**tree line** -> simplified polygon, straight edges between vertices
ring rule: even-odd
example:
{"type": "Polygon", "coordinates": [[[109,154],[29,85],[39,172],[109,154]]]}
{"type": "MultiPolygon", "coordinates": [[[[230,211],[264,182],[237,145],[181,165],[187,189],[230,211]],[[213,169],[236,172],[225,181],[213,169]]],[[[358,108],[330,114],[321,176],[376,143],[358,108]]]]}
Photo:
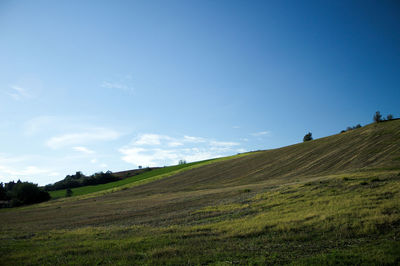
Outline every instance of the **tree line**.
{"type": "MultiPolygon", "coordinates": [[[[373,117],[373,121],[376,123],[385,122],[383,121],[388,121],[396,119],[392,114],[388,114],[385,120],[382,116],[380,112],[380,111],[376,111],[376,112],[373,117]]],[[[339,133],[342,133],[356,129],[363,127],[361,125],[361,124],[357,124],[356,126],[350,127],[350,126],[345,129],[347,130],[343,130],[339,133]]],[[[313,133],[309,132],[303,137],[303,142],[305,142],[313,140],[312,134],[313,133]]]]}
{"type": "Polygon", "coordinates": [[[381,113],[379,112],[381,111],[376,111],[375,115],[373,117],[374,122],[378,123],[386,121],[394,120],[395,119],[393,115],[392,114],[388,114],[386,118],[386,119],[382,117],[381,113]]]}
{"type": "Polygon", "coordinates": [[[51,198],[48,192],[45,191],[36,184],[28,182],[22,182],[19,180],[16,182],[12,181],[4,184],[0,182],[0,207],[15,207],[30,204],[43,202],[48,200],[51,198]]]}
{"type": "Polygon", "coordinates": [[[53,184],[48,184],[43,188],[47,191],[51,191],[63,189],[68,189],[80,187],[84,186],[93,185],[103,184],[120,180],[121,179],[116,176],[110,171],[105,172],[100,172],[93,174],[89,176],[84,175],[82,172],[78,171],[73,175],[67,175],[64,179],[53,184]]]}

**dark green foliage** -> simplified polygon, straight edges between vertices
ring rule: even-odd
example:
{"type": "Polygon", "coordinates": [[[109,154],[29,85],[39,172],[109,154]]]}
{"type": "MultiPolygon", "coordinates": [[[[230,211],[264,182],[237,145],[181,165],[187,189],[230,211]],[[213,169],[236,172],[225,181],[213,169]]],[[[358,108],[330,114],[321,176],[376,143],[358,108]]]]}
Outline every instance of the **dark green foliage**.
{"type": "Polygon", "coordinates": [[[102,172],[96,173],[90,176],[85,176],[82,172],[78,172],[74,175],[67,175],[64,180],[59,181],[53,184],[46,185],[45,188],[46,191],[51,191],[71,188],[75,188],[85,186],[103,184],[120,180],[121,179],[113,175],[111,171],[107,171],[106,173],[102,172]]]}
{"type": "Polygon", "coordinates": [[[7,200],[6,190],[5,189],[2,182],[1,184],[0,182],[0,200],[2,201],[7,200]]]}
{"type": "Polygon", "coordinates": [[[178,164],[181,165],[186,164],[186,160],[180,160],[178,164]]]}
{"type": "Polygon", "coordinates": [[[388,114],[387,116],[387,120],[393,120],[394,118],[392,114],[388,114]]]}
{"type": "Polygon", "coordinates": [[[306,134],[303,138],[303,142],[304,142],[308,141],[313,140],[312,135],[312,133],[310,132],[306,134]]]}
{"type": "Polygon", "coordinates": [[[66,188],[66,192],[65,196],[67,197],[71,197],[73,193],[71,189],[69,187],[67,190],[66,188]]]}
{"type": "Polygon", "coordinates": [[[9,200],[12,207],[30,204],[46,201],[50,199],[50,194],[37,186],[39,185],[28,182],[21,182],[19,179],[17,183],[13,181],[5,184],[5,187],[1,183],[0,189],[2,192],[1,200],[9,200]]]}
{"type": "Polygon", "coordinates": [[[373,117],[374,122],[378,123],[382,121],[382,114],[381,116],[380,111],[376,111],[375,115],[373,117]]]}
{"type": "Polygon", "coordinates": [[[347,130],[343,130],[339,133],[345,133],[343,132],[354,130],[362,127],[361,124],[357,124],[356,126],[350,127],[350,126],[345,129],[347,130]]]}

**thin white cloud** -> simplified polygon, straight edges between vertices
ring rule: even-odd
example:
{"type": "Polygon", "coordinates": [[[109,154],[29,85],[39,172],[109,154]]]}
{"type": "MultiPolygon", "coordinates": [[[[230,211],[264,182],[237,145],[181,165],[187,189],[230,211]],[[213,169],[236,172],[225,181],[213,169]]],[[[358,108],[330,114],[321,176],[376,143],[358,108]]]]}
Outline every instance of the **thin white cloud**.
{"type": "Polygon", "coordinates": [[[29,93],[27,89],[23,88],[20,86],[12,85],[14,86],[10,86],[12,92],[6,93],[10,96],[15,100],[22,100],[27,98],[31,98],[31,94],[29,93]]]}
{"type": "Polygon", "coordinates": [[[162,140],[169,140],[171,139],[167,136],[156,134],[143,134],[141,135],[140,135],[134,143],[134,144],[139,145],[160,145],[162,140]]]}
{"type": "Polygon", "coordinates": [[[239,146],[241,143],[211,140],[205,138],[189,136],[186,135],[180,138],[176,138],[164,135],[154,134],[143,134],[130,144],[119,149],[119,151],[122,155],[121,159],[124,161],[137,166],[159,166],[177,164],[179,160],[183,159],[190,162],[208,159],[232,154],[237,152],[232,148],[239,146]]]}
{"type": "Polygon", "coordinates": [[[139,166],[151,166],[149,167],[177,164],[179,160],[184,159],[189,162],[203,160],[222,156],[206,149],[173,149],[163,148],[149,149],[133,147],[128,147],[122,148],[119,151],[123,154],[122,159],[126,162],[139,166]]]}
{"type": "Polygon", "coordinates": [[[187,136],[185,134],[183,141],[193,143],[202,143],[207,141],[203,138],[199,137],[187,136]]]}
{"type": "Polygon", "coordinates": [[[133,92],[134,91],[133,87],[132,87],[120,82],[113,82],[103,81],[100,86],[104,88],[113,89],[117,89],[129,92],[133,92]]]}
{"type": "Polygon", "coordinates": [[[123,154],[122,159],[123,161],[139,166],[156,166],[155,156],[147,154],[146,155],[147,150],[143,148],[131,147],[125,147],[127,148],[122,148],[118,150],[123,154]]]}
{"type": "Polygon", "coordinates": [[[94,152],[94,151],[82,146],[75,146],[77,147],[73,147],[72,149],[79,152],[86,154],[93,154],[94,152]]]}
{"type": "Polygon", "coordinates": [[[24,134],[27,135],[34,135],[46,129],[48,130],[49,125],[55,125],[58,119],[54,116],[39,116],[31,119],[25,122],[23,126],[24,134]]]}
{"type": "Polygon", "coordinates": [[[185,145],[181,142],[177,141],[172,141],[168,143],[169,148],[170,147],[175,147],[181,146],[185,145]]]}
{"type": "Polygon", "coordinates": [[[225,147],[231,147],[240,145],[240,143],[234,142],[230,142],[214,141],[210,141],[210,145],[212,146],[225,147]]]}
{"type": "Polygon", "coordinates": [[[28,166],[24,168],[21,168],[17,169],[4,165],[0,165],[0,172],[2,172],[9,175],[16,176],[31,176],[39,174],[54,174],[54,172],[50,170],[46,169],[43,169],[36,166],[28,166]]]}
{"type": "Polygon", "coordinates": [[[50,172],[48,175],[52,177],[56,177],[62,175],[58,172],[50,172]]]}
{"type": "Polygon", "coordinates": [[[0,182],[7,182],[13,180],[25,178],[29,180],[38,176],[56,176],[57,172],[51,169],[46,166],[39,166],[43,160],[43,158],[39,156],[33,155],[20,156],[18,157],[8,156],[4,154],[0,154],[0,182]]]}
{"type": "Polygon", "coordinates": [[[261,136],[267,135],[271,133],[268,131],[263,131],[259,132],[253,133],[250,135],[258,137],[261,136]]]}
{"type": "Polygon", "coordinates": [[[61,148],[66,146],[79,145],[85,144],[98,141],[105,141],[114,140],[120,137],[120,133],[114,130],[105,128],[92,128],[85,132],[66,134],[50,138],[46,143],[47,146],[53,149],[61,148]]]}

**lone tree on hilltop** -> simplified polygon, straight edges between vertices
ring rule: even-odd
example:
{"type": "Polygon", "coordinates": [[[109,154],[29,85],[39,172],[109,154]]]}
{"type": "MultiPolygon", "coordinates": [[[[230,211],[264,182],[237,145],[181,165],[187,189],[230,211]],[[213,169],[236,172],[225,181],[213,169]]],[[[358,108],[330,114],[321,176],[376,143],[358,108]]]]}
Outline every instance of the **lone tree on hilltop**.
{"type": "Polygon", "coordinates": [[[306,134],[303,138],[303,142],[304,142],[308,141],[313,140],[312,135],[312,133],[310,132],[306,134]]]}
{"type": "Polygon", "coordinates": [[[382,114],[381,116],[380,111],[376,111],[375,115],[373,117],[374,122],[378,123],[382,121],[382,114]]]}

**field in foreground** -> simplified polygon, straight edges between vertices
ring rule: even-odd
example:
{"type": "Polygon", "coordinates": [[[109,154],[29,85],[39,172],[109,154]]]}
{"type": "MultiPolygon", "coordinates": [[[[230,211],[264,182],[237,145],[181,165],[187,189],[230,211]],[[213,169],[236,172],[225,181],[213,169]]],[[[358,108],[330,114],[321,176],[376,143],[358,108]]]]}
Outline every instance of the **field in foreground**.
{"type": "Polygon", "coordinates": [[[338,135],[273,150],[257,152],[192,168],[152,182],[111,193],[84,198],[80,197],[58,200],[38,205],[0,212],[0,264],[34,264],[38,265],[71,264],[298,264],[360,264],[395,265],[400,263],[400,120],[368,126],[338,135]]]}

